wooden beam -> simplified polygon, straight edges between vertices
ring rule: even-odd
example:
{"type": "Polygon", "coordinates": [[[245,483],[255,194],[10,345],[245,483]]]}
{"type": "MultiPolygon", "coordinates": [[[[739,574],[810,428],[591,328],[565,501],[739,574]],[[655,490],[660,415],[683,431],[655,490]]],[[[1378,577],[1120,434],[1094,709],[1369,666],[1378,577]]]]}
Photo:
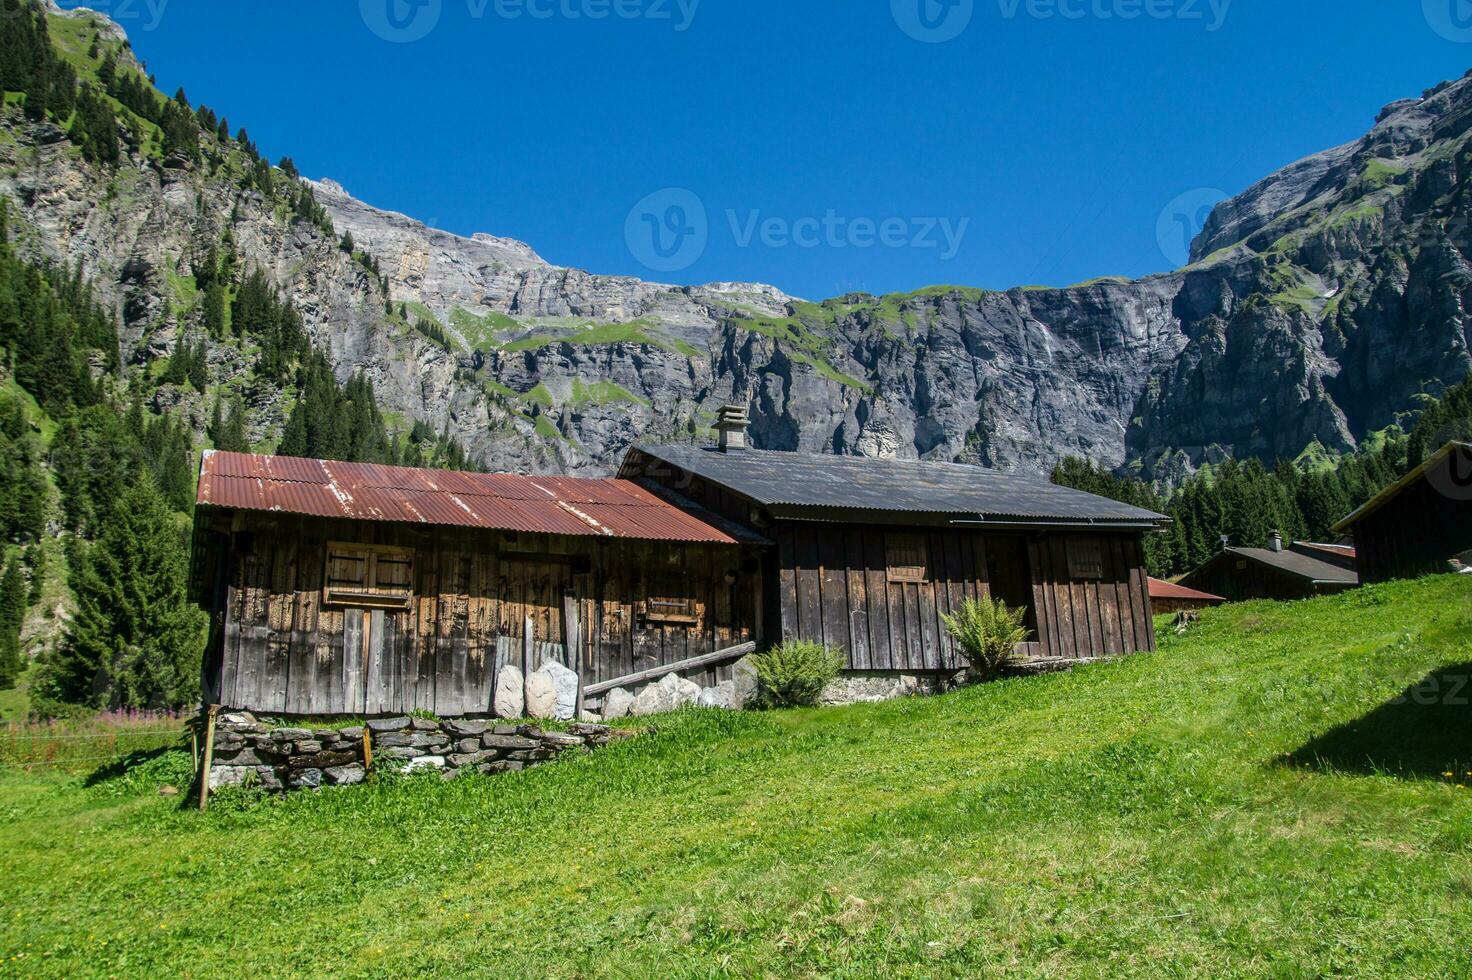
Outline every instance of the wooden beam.
{"type": "Polygon", "coordinates": [[[535,639],[534,634],[535,622],[532,616],[528,615],[524,618],[523,626],[524,630],[522,657],[522,668],[524,678],[529,678],[532,671],[532,666],[534,658],[535,639]]]}
{"type": "Polygon", "coordinates": [[[574,720],[580,720],[583,712],[585,667],[582,661],[581,627],[579,619],[579,601],[575,592],[571,589],[566,589],[562,597],[564,650],[566,666],[575,672],[578,679],[578,689],[575,703],[574,720]]]}
{"type": "Polygon", "coordinates": [[[758,646],[753,641],[697,657],[653,668],[588,686],[584,690],[584,696],[591,697],[605,693],[615,688],[657,680],[671,674],[705,667],[744,656],[755,651],[758,646]]]}

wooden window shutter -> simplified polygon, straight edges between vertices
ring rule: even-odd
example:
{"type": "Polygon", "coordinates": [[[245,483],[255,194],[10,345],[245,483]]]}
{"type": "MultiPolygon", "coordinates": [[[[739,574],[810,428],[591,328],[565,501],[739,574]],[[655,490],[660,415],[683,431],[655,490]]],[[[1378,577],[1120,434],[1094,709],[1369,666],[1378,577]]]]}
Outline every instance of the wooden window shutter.
{"type": "Polygon", "coordinates": [[[701,609],[691,593],[688,577],[666,571],[649,577],[647,597],[641,604],[642,617],[648,622],[684,625],[699,625],[701,609]]]}
{"type": "Polygon", "coordinates": [[[407,549],[346,543],[330,543],[327,548],[327,570],[323,602],[328,605],[391,609],[408,609],[413,598],[413,551],[407,549]]]}
{"type": "Polygon", "coordinates": [[[889,581],[895,582],[925,582],[929,580],[927,540],[923,534],[903,533],[887,534],[885,540],[889,581]]]}
{"type": "Polygon", "coordinates": [[[1101,543],[1095,540],[1073,540],[1068,543],[1067,549],[1070,578],[1077,580],[1099,580],[1103,578],[1103,557],[1101,543]]]}

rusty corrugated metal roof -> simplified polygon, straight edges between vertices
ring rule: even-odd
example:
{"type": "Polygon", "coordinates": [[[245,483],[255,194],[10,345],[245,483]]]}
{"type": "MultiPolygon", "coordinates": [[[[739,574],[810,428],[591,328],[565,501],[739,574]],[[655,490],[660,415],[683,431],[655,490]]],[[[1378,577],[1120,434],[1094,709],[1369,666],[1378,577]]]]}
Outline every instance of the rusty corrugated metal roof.
{"type": "Polygon", "coordinates": [[[1180,599],[1226,603],[1225,598],[1152,577],[1148,581],[1150,598],[1155,599],[1180,599]]]}
{"type": "Polygon", "coordinates": [[[206,451],[202,459],[197,498],[198,506],[300,514],[319,517],[481,528],[534,533],[690,542],[737,543],[729,534],[660,498],[631,480],[539,477],[410,469],[380,465],[206,451]]]}

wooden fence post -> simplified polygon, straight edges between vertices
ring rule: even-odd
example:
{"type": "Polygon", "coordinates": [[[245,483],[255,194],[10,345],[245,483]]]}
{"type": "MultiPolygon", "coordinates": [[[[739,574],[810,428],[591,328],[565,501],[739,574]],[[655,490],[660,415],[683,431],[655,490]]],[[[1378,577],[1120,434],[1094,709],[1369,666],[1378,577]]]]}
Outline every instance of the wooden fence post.
{"type": "Polygon", "coordinates": [[[220,706],[216,704],[209,706],[208,710],[206,731],[200,776],[200,787],[199,808],[200,812],[207,811],[210,787],[210,780],[213,757],[213,748],[216,726],[216,721],[220,706]]]}

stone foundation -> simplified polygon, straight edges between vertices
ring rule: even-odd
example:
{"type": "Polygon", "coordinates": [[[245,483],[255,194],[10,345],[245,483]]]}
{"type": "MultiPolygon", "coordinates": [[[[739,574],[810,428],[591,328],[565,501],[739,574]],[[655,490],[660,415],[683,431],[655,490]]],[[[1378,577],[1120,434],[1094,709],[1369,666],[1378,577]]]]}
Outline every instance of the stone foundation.
{"type": "Polygon", "coordinates": [[[554,761],[567,752],[587,752],[637,733],[593,724],[574,724],[565,732],[546,732],[535,726],[464,720],[441,721],[404,717],[370,720],[365,725],[340,728],[275,727],[246,712],[229,712],[218,717],[210,777],[211,789],[223,786],[252,786],[273,792],[362,783],[370,770],[365,763],[365,730],[371,750],[372,768],[394,767],[409,771],[431,769],[450,779],[469,770],[487,774],[516,771],[554,761]]]}
{"type": "Polygon", "coordinates": [[[910,696],[939,694],[958,687],[964,682],[966,672],[939,674],[908,674],[876,671],[860,672],[843,673],[825,688],[820,700],[822,705],[838,705],[881,702],[910,696]]]}

